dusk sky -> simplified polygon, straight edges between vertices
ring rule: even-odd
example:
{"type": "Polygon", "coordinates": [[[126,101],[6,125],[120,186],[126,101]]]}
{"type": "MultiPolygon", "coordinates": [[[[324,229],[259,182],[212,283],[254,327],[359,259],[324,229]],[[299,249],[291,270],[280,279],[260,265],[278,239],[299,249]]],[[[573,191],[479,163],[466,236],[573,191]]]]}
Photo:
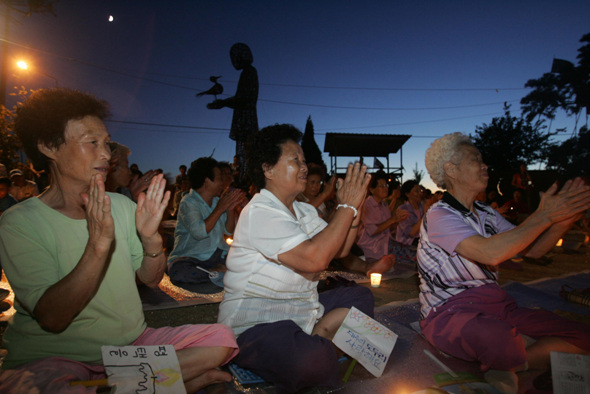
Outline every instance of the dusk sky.
{"type": "MultiPolygon", "coordinates": [[[[196,93],[210,88],[210,75],[221,75],[225,98],[233,96],[240,73],[231,66],[228,49],[236,42],[244,42],[252,49],[260,83],[258,114],[260,128],[275,123],[290,123],[303,130],[307,119],[311,114],[319,147],[323,150],[325,132],[413,135],[403,147],[404,180],[411,178],[415,164],[424,169],[424,153],[433,139],[450,132],[474,133],[475,128],[503,114],[503,102],[511,104],[514,115],[520,115],[520,99],[528,93],[523,84],[549,71],[554,57],[576,62],[579,39],[590,30],[590,1],[271,1],[200,1],[62,0],[55,5],[56,18],[52,14],[13,15],[20,23],[10,24],[10,64],[8,86],[22,85],[34,89],[55,86],[54,77],[60,86],[91,92],[111,103],[113,116],[107,125],[113,139],[131,148],[130,163],[138,163],[140,169],[161,168],[175,176],[181,163],[188,165],[197,157],[213,155],[218,160],[232,161],[236,145],[229,138],[232,110],[208,110],[206,106],[213,96],[194,97],[196,93]],[[17,71],[12,64],[25,58],[33,68],[27,72],[17,71]]],[[[561,117],[551,127],[568,127],[570,133],[575,121],[561,117]]],[[[399,155],[390,155],[391,165],[399,165],[399,155]]],[[[327,154],[323,154],[327,166],[331,162],[327,154]]],[[[434,187],[426,175],[426,187],[434,187]]],[[[563,140],[570,136],[568,132],[557,139],[563,140]]]]}

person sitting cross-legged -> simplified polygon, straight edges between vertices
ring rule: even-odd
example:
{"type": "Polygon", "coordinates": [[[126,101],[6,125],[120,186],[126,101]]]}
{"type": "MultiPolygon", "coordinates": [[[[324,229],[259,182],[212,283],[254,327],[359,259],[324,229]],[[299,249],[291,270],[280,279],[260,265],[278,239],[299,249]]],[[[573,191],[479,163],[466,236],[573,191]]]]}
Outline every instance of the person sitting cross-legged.
{"type": "Polygon", "coordinates": [[[372,273],[383,273],[392,268],[396,261],[396,253],[401,256],[399,250],[403,249],[403,245],[399,244],[393,239],[392,232],[399,222],[403,221],[409,215],[407,211],[403,210],[397,210],[393,216],[385,199],[388,195],[387,174],[383,171],[378,171],[372,175],[372,181],[369,189],[370,195],[366,200],[362,208],[361,224],[357,244],[362,250],[366,261],[365,270],[368,276],[372,273]]]}
{"type": "Polygon", "coordinates": [[[253,181],[261,190],[250,201],[241,213],[227,261],[227,271],[224,278],[225,294],[219,309],[218,322],[229,325],[238,337],[241,355],[234,361],[241,367],[250,370],[276,386],[279,392],[294,392],[311,386],[338,386],[338,354],[331,341],[352,306],[369,315],[373,315],[374,298],[369,288],[358,285],[339,287],[318,294],[317,286],[320,274],[335,257],[346,257],[355,239],[360,218],[357,213],[364,200],[370,179],[365,167],[357,163],[348,167],[345,179],[339,179],[335,186],[338,203],[334,216],[328,224],[320,218],[315,207],[309,204],[296,201],[296,196],[306,188],[308,170],[300,143],[302,133],[292,125],[278,124],[264,128],[252,136],[248,149],[248,170],[253,181]]]}
{"type": "Polygon", "coordinates": [[[498,212],[486,204],[476,200],[476,196],[486,189],[488,181],[487,166],[469,137],[460,133],[453,133],[435,140],[426,153],[426,167],[433,181],[440,187],[446,190],[441,201],[434,204],[426,214],[421,226],[417,256],[420,278],[421,325],[422,333],[430,343],[443,351],[460,359],[478,362],[488,381],[506,392],[517,392],[517,376],[515,372],[529,369],[545,369],[550,366],[550,351],[590,354],[590,326],[569,320],[545,310],[519,307],[510,295],[498,285],[498,265],[516,254],[537,258],[548,252],[590,205],[590,188],[579,178],[565,183],[560,191],[555,183],[542,196],[538,209],[517,226],[510,223],[498,212]],[[532,344],[527,344],[523,335],[537,340],[532,344]]]}
{"type": "Polygon", "coordinates": [[[70,386],[71,381],[106,379],[101,352],[102,345],[126,346],[174,345],[187,391],[194,392],[214,382],[231,381],[231,374],[215,369],[230,360],[238,351],[231,329],[222,325],[189,325],[154,329],[147,327],[136,282],[155,287],[163,277],[166,261],[158,228],[169,199],[169,192],[165,192],[166,183],[162,175],[153,177],[146,192],[140,194],[137,204],[121,194],[105,192],[105,181],[109,168],[109,134],[103,121],[109,115],[106,103],[88,94],[68,89],[52,89],[35,91],[18,109],[14,128],[35,168],[49,170],[51,184],[39,197],[32,197],[4,212],[0,219],[0,258],[7,278],[15,293],[16,309],[3,338],[3,346],[8,351],[0,375],[0,393],[46,392],[57,393],[86,392],[82,386],[70,386]]]}
{"type": "Polygon", "coordinates": [[[208,273],[196,267],[208,270],[223,270],[227,253],[229,247],[225,240],[224,235],[232,235],[236,224],[235,208],[245,200],[245,193],[239,189],[223,190],[224,182],[218,163],[215,159],[204,157],[193,161],[188,171],[188,176],[191,186],[191,190],[181,201],[177,217],[174,246],[168,260],[168,273],[173,283],[204,283],[209,281],[208,273]]]}

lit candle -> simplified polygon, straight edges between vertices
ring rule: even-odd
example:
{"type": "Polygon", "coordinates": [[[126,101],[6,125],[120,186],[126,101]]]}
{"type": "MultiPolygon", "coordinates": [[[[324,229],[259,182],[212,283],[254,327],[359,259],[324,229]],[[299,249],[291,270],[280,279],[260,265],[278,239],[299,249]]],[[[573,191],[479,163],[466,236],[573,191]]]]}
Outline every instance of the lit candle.
{"type": "Polygon", "coordinates": [[[382,274],[378,273],[372,273],[370,276],[371,282],[371,286],[374,287],[379,287],[381,282],[382,274]]]}
{"type": "Polygon", "coordinates": [[[563,239],[559,239],[556,245],[557,247],[561,247],[563,243],[563,239]]]}
{"type": "Polygon", "coordinates": [[[225,240],[228,245],[231,245],[233,243],[233,239],[229,237],[227,238],[225,239],[227,240],[225,240]]]}

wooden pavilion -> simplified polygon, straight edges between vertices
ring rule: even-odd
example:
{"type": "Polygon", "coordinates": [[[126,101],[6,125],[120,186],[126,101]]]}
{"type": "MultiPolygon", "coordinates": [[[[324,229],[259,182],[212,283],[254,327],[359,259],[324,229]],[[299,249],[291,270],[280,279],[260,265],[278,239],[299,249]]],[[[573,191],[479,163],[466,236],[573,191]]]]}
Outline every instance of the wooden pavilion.
{"type": "Polygon", "coordinates": [[[345,171],[348,164],[338,167],[338,159],[346,157],[354,157],[363,162],[365,158],[372,157],[375,159],[373,165],[368,165],[369,168],[379,168],[381,163],[384,171],[396,178],[401,178],[403,171],[403,152],[402,148],[404,144],[412,135],[378,134],[363,134],[341,133],[326,133],[324,151],[330,155],[330,172],[337,173],[345,171]],[[399,153],[399,166],[390,166],[389,155],[399,153]],[[377,158],[385,158],[386,164],[382,164],[377,158]]]}

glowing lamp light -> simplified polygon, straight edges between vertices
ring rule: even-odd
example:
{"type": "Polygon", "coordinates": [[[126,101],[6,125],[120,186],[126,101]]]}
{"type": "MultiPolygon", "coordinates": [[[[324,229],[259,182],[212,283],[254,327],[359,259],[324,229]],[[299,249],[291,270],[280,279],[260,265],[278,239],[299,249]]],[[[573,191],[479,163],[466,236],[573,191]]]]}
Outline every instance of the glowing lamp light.
{"type": "Polygon", "coordinates": [[[26,62],[21,60],[22,61],[18,61],[17,64],[18,67],[24,70],[27,70],[28,68],[28,66],[26,62]]]}
{"type": "Polygon", "coordinates": [[[114,21],[114,17],[111,15],[109,15],[108,20],[109,22],[113,22],[114,21]]]}
{"type": "Polygon", "coordinates": [[[378,273],[372,273],[370,276],[371,283],[371,287],[379,287],[381,282],[382,274],[378,273]]]}
{"type": "Polygon", "coordinates": [[[233,243],[233,239],[229,237],[227,238],[225,239],[227,240],[225,240],[228,245],[231,245],[233,243]]]}
{"type": "Polygon", "coordinates": [[[563,243],[563,239],[559,239],[556,245],[557,247],[561,247],[563,243]]]}

